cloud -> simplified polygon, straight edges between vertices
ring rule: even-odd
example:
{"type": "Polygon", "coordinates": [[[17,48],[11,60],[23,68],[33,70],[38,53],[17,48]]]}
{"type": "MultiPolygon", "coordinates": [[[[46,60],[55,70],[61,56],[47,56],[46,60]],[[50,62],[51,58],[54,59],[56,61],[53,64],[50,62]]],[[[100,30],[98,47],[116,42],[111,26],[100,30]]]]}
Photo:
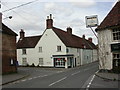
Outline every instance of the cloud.
{"type": "Polygon", "coordinates": [[[66,3],[65,4],[61,4],[61,3],[55,3],[55,2],[53,3],[53,2],[45,3],[45,5],[44,5],[44,11],[48,14],[52,13],[52,14],[56,14],[56,15],[58,14],[65,17],[65,16],[69,16],[72,15],[74,11],[71,8],[65,6],[66,3]],[[65,15],[65,16],[64,15],[65,15]]]}
{"type": "Polygon", "coordinates": [[[76,0],[69,0],[70,3],[75,6],[81,8],[87,8],[92,6],[96,4],[97,3],[93,0],[78,0],[80,1],[76,0]]]}

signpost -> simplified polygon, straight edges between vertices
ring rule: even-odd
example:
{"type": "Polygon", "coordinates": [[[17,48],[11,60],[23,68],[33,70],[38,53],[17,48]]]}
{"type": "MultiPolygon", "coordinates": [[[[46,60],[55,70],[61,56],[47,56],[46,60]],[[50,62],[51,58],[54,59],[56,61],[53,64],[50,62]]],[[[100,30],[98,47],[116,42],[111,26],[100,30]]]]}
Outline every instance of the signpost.
{"type": "Polygon", "coordinates": [[[86,21],[86,27],[91,29],[95,36],[98,38],[96,34],[92,28],[93,27],[99,26],[98,25],[98,16],[97,15],[93,15],[91,16],[87,16],[85,17],[86,21]]]}
{"type": "Polygon", "coordinates": [[[86,16],[86,25],[87,29],[89,27],[94,27],[98,26],[98,19],[97,15],[92,15],[94,16],[86,16]]]}

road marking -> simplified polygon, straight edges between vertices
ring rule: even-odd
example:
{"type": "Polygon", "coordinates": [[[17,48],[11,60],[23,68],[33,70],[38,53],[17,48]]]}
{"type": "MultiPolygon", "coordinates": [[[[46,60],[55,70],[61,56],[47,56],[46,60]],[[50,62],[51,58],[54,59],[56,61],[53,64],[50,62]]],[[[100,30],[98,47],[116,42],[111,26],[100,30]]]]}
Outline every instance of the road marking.
{"type": "Polygon", "coordinates": [[[61,81],[62,81],[68,77],[65,77],[57,81],[50,84],[49,87],[61,81]]]}
{"type": "Polygon", "coordinates": [[[22,82],[26,81],[26,79],[20,81],[22,81],[22,82]]]}
{"type": "Polygon", "coordinates": [[[33,79],[31,78],[27,79],[29,80],[33,79]]]}
{"type": "Polygon", "coordinates": [[[70,75],[72,75],[72,76],[77,74],[81,72],[79,71],[77,72],[76,72],[70,75]]]}
{"type": "Polygon", "coordinates": [[[56,73],[60,73],[64,71],[59,71],[56,73]]]}
{"type": "Polygon", "coordinates": [[[38,77],[33,77],[33,79],[36,79],[38,77]]]}
{"type": "MultiPolygon", "coordinates": [[[[88,90],[91,84],[95,77],[95,73],[92,77],[92,78],[86,88],[86,90],[88,90]]],[[[99,70],[95,72],[96,73],[100,72],[99,71],[99,70]]]]}
{"type": "Polygon", "coordinates": [[[47,75],[42,75],[44,76],[40,76],[42,77],[49,76],[47,75]]]}

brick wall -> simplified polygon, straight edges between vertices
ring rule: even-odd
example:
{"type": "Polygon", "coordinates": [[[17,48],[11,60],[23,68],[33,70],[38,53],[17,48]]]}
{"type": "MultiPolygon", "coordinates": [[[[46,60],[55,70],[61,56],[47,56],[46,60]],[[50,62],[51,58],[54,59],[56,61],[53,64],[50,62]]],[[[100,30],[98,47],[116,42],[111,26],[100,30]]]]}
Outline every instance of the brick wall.
{"type": "Polygon", "coordinates": [[[6,34],[2,34],[2,73],[5,74],[6,73],[17,72],[17,68],[15,62],[16,64],[17,59],[16,54],[16,36],[14,36],[6,34]],[[11,64],[11,60],[13,60],[13,64],[11,64]]]}

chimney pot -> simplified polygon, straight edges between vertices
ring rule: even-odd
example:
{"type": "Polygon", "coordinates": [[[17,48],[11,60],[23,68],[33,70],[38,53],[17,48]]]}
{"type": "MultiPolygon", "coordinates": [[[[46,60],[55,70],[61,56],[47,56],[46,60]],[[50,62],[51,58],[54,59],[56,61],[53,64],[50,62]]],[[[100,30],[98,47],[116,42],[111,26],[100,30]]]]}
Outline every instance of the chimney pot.
{"type": "Polygon", "coordinates": [[[92,42],[92,38],[91,37],[87,39],[90,40],[88,41],[92,42]]]}
{"type": "Polygon", "coordinates": [[[71,27],[67,27],[67,34],[68,32],[71,36],[72,34],[72,28],[71,27]]]}
{"type": "Polygon", "coordinates": [[[85,35],[83,35],[84,40],[85,39],[85,35]]]}
{"type": "Polygon", "coordinates": [[[23,29],[21,29],[20,34],[20,39],[24,38],[25,37],[25,33],[23,29]]]}

